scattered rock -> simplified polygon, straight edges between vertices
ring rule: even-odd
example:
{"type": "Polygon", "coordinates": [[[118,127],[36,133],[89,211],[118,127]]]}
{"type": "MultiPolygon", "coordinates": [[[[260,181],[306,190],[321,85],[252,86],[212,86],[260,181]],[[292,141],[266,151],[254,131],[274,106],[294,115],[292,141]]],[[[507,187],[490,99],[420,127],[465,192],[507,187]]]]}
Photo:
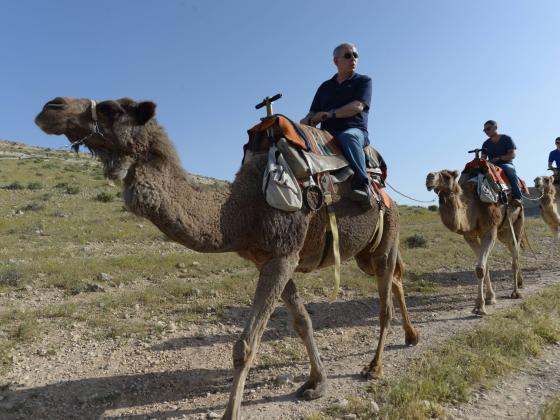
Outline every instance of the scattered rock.
{"type": "Polygon", "coordinates": [[[193,261],[191,265],[196,267],[200,266],[200,263],[197,261],[193,261]]]}
{"type": "Polygon", "coordinates": [[[180,269],[184,269],[186,268],[186,264],[182,262],[176,264],[176,268],[180,269]]]}
{"type": "Polygon", "coordinates": [[[112,276],[106,273],[105,273],[102,272],[97,275],[97,279],[101,281],[110,281],[114,278],[112,276]]]}
{"type": "Polygon", "coordinates": [[[283,385],[287,384],[291,382],[290,377],[287,375],[278,375],[274,380],[274,382],[278,385],[283,385]]]}
{"type": "Polygon", "coordinates": [[[338,407],[343,408],[347,407],[349,403],[347,399],[340,399],[336,401],[335,404],[338,407]]]}
{"type": "Polygon", "coordinates": [[[221,417],[220,415],[214,412],[211,411],[207,413],[206,416],[207,419],[217,419],[221,417]]]}
{"type": "Polygon", "coordinates": [[[352,413],[351,414],[347,414],[343,416],[343,419],[346,420],[355,420],[357,419],[357,415],[352,413]]]}
{"type": "Polygon", "coordinates": [[[370,403],[371,408],[373,412],[378,413],[379,411],[379,405],[375,402],[377,401],[371,400],[370,403]]]}

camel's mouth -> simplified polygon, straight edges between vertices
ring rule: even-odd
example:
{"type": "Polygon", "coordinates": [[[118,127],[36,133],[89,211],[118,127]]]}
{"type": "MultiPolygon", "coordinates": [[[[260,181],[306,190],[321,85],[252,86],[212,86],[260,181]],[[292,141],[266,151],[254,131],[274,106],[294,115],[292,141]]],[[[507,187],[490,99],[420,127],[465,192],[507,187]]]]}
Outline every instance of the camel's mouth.
{"type": "Polygon", "coordinates": [[[431,173],[427,175],[426,182],[426,187],[428,191],[432,191],[435,187],[435,174],[431,173]]]}

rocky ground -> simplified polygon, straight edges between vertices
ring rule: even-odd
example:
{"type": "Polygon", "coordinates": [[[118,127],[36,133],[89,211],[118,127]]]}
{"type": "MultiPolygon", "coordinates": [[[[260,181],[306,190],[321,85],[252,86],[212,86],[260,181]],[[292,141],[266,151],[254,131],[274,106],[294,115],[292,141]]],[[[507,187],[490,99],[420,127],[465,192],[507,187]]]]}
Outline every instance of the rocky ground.
{"type": "MultiPolygon", "coordinates": [[[[117,418],[139,419],[160,418],[213,418],[223,414],[231,381],[231,346],[239,334],[248,311],[248,307],[229,307],[224,319],[227,323],[173,326],[161,340],[99,340],[79,323],[18,351],[13,369],[2,381],[0,389],[0,410],[4,419],[117,418]]],[[[330,388],[326,397],[312,402],[302,402],[295,398],[294,391],[305,378],[308,368],[306,358],[288,353],[282,358],[268,358],[284,342],[297,343],[286,310],[281,306],[275,312],[263,339],[256,367],[252,369],[247,384],[242,411],[245,419],[290,419],[303,418],[333,404],[344,404],[347,397],[358,396],[367,398],[366,383],[357,373],[372,359],[377,337],[377,299],[356,297],[348,292],[333,305],[319,300],[308,304],[316,331],[317,341],[330,377],[330,388]]],[[[388,339],[385,356],[385,374],[389,376],[404,373],[411,358],[462,330],[473,326],[481,319],[471,314],[475,290],[471,272],[441,273],[440,283],[448,283],[441,294],[409,296],[408,303],[412,318],[422,338],[417,347],[406,347],[397,315],[388,339]]],[[[560,355],[557,347],[548,351],[543,358],[516,372],[489,392],[475,394],[469,405],[448,408],[450,415],[459,418],[523,418],[537,411],[547,395],[560,391],[558,370],[560,355]]],[[[546,266],[544,271],[525,272],[526,287],[523,294],[528,295],[548,284],[558,281],[559,271],[546,266]]],[[[498,304],[489,308],[490,313],[520,302],[508,298],[511,288],[508,270],[494,273],[498,304]]]]}

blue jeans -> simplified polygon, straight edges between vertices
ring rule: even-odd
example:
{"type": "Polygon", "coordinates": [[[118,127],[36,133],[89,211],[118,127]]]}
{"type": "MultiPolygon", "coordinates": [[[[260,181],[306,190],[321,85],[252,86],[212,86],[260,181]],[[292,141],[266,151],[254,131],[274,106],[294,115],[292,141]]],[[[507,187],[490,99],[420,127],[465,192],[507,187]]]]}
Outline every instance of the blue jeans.
{"type": "Polygon", "coordinates": [[[337,143],[354,172],[352,183],[352,188],[362,188],[367,185],[368,185],[369,181],[366,169],[366,161],[364,149],[366,140],[366,136],[365,132],[358,128],[350,128],[338,133],[333,134],[336,139],[337,143]]]}
{"type": "Polygon", "coordinates": [[[503,169],[510,182],[511,189],[512,193],[512,197],[515,199],[521,199],[521,193],[518,182],[518,179],[514,165],[511,163],[502,163],[496,165],[503,169]]]}

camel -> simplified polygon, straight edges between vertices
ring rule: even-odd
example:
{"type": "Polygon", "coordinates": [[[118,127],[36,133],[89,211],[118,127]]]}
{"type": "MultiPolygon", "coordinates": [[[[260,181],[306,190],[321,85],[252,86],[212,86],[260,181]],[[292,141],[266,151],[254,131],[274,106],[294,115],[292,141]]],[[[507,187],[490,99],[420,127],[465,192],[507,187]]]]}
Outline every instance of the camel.
{"type": "Polygon", "coordinates": [[[486,315],[485,304],[496,304],[496,299],[490,277],[488,259],[497,239],[506,245],[512,257],[513,287],[512,298],[521,298],[518,288],[522,287],[523,280],[519,265],[519,256],[520,240],[524,225],[524,216],[521,206],[513,209],[502,204],[484,203],[479,199],[476,189],[476,183],[458,181],[459,171],[444,170],[427,174],[426,185],[428,191],[434,190],[439,195],[439,213],[443,223],[448,229],[463,236],[465,240],[474,252],[477,258],[475,273],[478,280],[478,293],[473,311],[476,315],[486,315]],[[507,219],[511,218],[511,226],[507,219]]]}
{"type": "Polygon", "coordinates": [[[550,228],[554,235],[557,245],[560,241],[560,216],[558,212],[560,201],[560,194],[558,194],[559,185],[554,184],[554,176],[540,176],[534,179],[535,188],[540,192],[541,196],[540,201],[541,215],[544,221],[550,228]]]}
{"type": "MultiPolygon", "coordinates": [[[[250,314],[240,338],[232,345],[234,376],[224,419],[238,419],[246,377],[254,359],[265,327],[277,301],[282,298],[292,317],[294,328],[303,341],[310,361],[309,379],[297,390],[297,397],[309,400],[324,396],[327,386],[327,378],[313,334],[312,323],[292,278],[294,272],[310,272],[333,264],[333,254],[326,249],[326,210],[314,212],[305,209],[288,213],[268,206],[261,189],[262,178],[267,159],[264,153],[246,157],[233,182],[211,191],[204,191],[197,187],[181,167],[173,144],[155,118],[156,103],[149,101],[137,102],[128,98],[98,102],[88,99],[59,97],[46,103],[35,119],[36,124],[47,134],[66,135],[73,145],[84,144],[102,161],[105,177],[122,182],[124,204],[128,210],[149,220],[171,239],[193,250],[205,253],[234,252],[254,263],[260,272],[250,314]]],[[[374,358],[361,372],[366,378],[377,378],[383,375],[382,357],[385,339],[393,312],[391,290],[396,297],[401,310],[406,345],[415,345],[418,341],[418,334],[409,319],[402,286],[403,264],[399,251],[399,218],[397,206],[393,203],[384,218],[382,237],[378,247],[371,251],[376,223],[379,217],[378,207],[366,210],[346,198],[351,186],[345,182],[335,195],[334,209],[338,219],[341,261],[353,257],[364,272],[377,278],[380,301],[380,335],[374,358]]]]}

